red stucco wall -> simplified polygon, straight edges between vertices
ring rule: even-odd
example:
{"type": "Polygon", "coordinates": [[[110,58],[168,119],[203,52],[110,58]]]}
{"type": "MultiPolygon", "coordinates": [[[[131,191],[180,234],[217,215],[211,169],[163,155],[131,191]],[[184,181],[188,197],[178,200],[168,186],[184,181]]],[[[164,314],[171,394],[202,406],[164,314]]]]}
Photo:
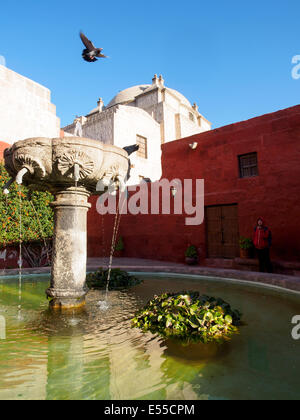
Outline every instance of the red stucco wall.
{"type": "MultiPolygon", "coordinates": [[[[162,145],[162,155],[163,177],[170,179],[205,179],[205,205],[228,204],[238,203],[239,230],[241,236],[251,236],[257,215],[264,216],[273,234],[272,258],[283,260],[300,261],[300,105],[287,109],[172,142],[162,145]],[[257,151],[259,176],[251,178],[239,179],[238,162],[237,156],[257,151]],[[198,142],[197,150],[191,150],[188,145],[194,141],[198,142]]],[[[186,226],[184,222],[186,215],[122,215],[120,231],[125,243],[125,252],[123,256],[149,258],[173,261],[183,261],[185,248],[190,243],[200,246],[202,257],[206,257],[205,230],[205,223],[199,226],[186,226]]],[[[96,211],[94,196],[91,200],[93,205],[88,215],[88,257],[100,257],[108,251],[112,233],[112,216],[105,216],[104,221],[96,211]]]]}
{"type": "Polygon", "coordinates": [[[0,161],[4,160],[3,159],[3,153],[5,149],[10,147],[11,145],[5,142],[0,141],[0,161]]]}

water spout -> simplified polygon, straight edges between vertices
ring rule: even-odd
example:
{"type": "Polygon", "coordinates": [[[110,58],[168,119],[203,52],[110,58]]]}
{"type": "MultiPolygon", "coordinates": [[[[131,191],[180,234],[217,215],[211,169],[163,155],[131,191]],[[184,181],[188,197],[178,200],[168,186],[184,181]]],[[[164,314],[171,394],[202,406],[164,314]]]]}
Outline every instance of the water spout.
{"type": "Polygon", "coordinates": [[[18,173],[16,177],[16,182],[19,186],[20,185],[22,184],[24,175],[25,175],[29,170],[25,167],[21,169],[18,173]]]}
{"type": "Polygon", "coordinates": [[[117,178],[119,186],[119,190],[121,193],[125,192],[126,188],[126,184],[121,176],[118,175],[116,178],[117,178]]]}
{"type": "Polygon", "coordinates": [[[5,195],[9,194],[9,188],[11,184],[15,181],[15,178],[11,178],[4,186],[3,188],[3,192],[5,195]]]}
{"type": "Polygon", "coordinates": [[[78,163],[75,163],[74,166],[74,177],[76,184],[80,179],[80,167],[78,163]]]}

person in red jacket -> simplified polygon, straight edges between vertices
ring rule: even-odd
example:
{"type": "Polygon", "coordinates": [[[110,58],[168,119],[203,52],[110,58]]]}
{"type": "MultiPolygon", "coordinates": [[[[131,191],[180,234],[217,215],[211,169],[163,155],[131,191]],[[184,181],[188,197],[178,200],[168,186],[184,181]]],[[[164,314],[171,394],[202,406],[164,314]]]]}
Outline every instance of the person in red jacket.
{"type": "Polygon", "coordinates": [[[270,248],[272,241],[272,235],[270,230],[265,224],[264,218],[260,217],[257,220],[257,224],[254,228],[253,238],[253,242],[259,261],[259,266],[260,272],[267,272],[272,273],[272,265],[270,259],[270,248]]]}

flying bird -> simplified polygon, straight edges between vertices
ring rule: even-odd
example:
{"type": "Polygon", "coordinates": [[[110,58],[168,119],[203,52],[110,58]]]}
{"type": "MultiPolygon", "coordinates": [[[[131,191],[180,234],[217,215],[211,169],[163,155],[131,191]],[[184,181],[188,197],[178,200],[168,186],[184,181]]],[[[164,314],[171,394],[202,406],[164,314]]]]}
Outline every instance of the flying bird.
{"type": "Polygon", "coordinates": [[[107,56],[103,54],[100,53],[104,49],[102,48],[96,48],[90,40],[81,32],[80,33],[80,37],[82,41],[86,48],[82,51],[82,56],[85,61],[89,62],[93,62],[98,61],[96,57],[106,58],[107,56]]]}

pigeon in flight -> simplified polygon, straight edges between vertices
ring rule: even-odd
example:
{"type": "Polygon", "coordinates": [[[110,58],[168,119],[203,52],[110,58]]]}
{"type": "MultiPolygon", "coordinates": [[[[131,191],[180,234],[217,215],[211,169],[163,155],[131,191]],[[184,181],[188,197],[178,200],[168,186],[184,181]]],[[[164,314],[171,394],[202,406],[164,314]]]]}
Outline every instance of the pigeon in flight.
{"type": "Polygon", "coordinates": [[[86,48],[83,50],[82,55],[83,59],[88,62],[94,62],[98,61],[96,57],[100,57],[104,58],[108,57],[103,54],[100,52],[104,49],[102,48],[96,48],[90,40],[81,32],[80,33],[80,37],[82,41],[86,48]]]}

